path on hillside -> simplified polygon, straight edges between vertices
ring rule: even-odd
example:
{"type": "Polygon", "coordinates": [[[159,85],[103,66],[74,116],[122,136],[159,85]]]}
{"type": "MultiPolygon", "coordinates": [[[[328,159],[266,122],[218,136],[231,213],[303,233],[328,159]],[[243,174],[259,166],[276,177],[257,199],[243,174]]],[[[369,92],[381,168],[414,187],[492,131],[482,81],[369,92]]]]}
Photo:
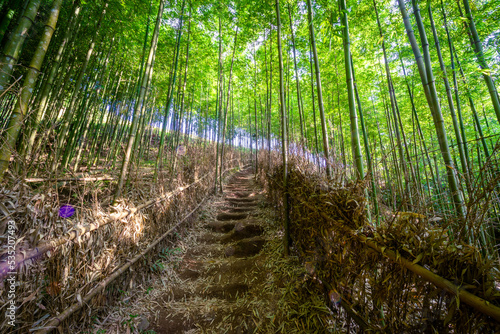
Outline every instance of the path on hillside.
{"type": "Polygon", "coordinates": [[[185,254],[179,266],[178,273],[184,284],[178,285],[156,300],[157,306],[149,328],[153,328],[157,334],[192,333],[254,333],[255,324],[250,317],[255,310],[251,305],[256,299],[262,301],[259,295],[265,290],[266,278],[267,274],[264,265],[266,258],[260,252],[266,241],[264,235],[263,211],[260,205],[264,200],[261,190],[254,181],[254,174],[252,168],[247,168],[234,175],[224,189],[223,200],[215,203],[216,216],[208,219],[203,224],[206,231],[197,237],[197,246],[188,250],[185,254]]]}

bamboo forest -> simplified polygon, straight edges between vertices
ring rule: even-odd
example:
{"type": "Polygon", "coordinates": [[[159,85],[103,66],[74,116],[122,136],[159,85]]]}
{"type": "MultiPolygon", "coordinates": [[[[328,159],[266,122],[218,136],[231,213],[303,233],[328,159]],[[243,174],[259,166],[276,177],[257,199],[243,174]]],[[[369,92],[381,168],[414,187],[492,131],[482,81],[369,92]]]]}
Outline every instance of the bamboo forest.
{"type": "Polygon", "coordinates": [[[174,334],[179,333],[500,333],[500,94],[500,0],[0,0],[0,333],[174,334]]]}

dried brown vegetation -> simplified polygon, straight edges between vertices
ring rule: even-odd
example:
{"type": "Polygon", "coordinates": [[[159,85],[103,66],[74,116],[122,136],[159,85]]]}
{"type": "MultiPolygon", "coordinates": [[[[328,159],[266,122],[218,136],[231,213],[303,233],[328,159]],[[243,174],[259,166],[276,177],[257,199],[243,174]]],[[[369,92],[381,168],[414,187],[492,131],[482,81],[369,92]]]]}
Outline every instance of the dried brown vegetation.
{"type": "MultiPolygon", "coordinates": [[[[348,331],[354,328],[377,332],[418,333],[432,332],[469,333],[497,332],[500,328],[495,318],[500,306],[500,293],[496,286],[498,279],[498,264],[464,239],[466,233],[454,232],[447,228],[451,222],[437,223],[430,221],[428,217],[417,213],[398,213],[386,216],[380,226],[376,226],[368,221],[364,190],[368,181],[349,182],[340,168],[335,169],[333,179],[328,181],[317,175],[315,166],[295,156],[289,167],[290,221],[290,232],[292,239],[292,254],[298,256],[306,271],[312,288],[324,294],[337,322],[347,319],[343,328],[348,331]],[[469,293],[483,299],[479,304],[492,309],[480,311],[464,302],[463,295],[469,293]],[[420,276],[421,271],[430,275],[420,276]]],[[[261,178],[266,184],[273,202],[282,210],[282,167],[278,162],[280,157],[274,156],[270,171],[261,170],[261,178]]],[[[323,323],[327,323],[333,314],[325,312],[323,323]]],[[[470,226],[478,225],[481,221],[469,221],[470,226]]]]}
{"type": "MultiPolygon", "coordinates": [[[[176,176],[171,178],[169,173],[159,174],[159,182],[153,183],[153,174],[141,168],[131,181],[131,186],[115,207],[110,205],[116,182],[95,181],[91,182],[66,182],[62,184],[56,180],[39,184],[28,184],[20,181],[16,186],[8,185],[0,191],[3,215],[0,226],[4,230],[7,220],[11,219],[16,222],[17,251],[20,258],[44,245],[72,233],[75,238],[61,241],[57,247],[21,263],[18,269],[16,295],[20,302],[16,315],[17,325],[13,333],[23,333],[42,327],[51,319],[72,305],[83,303],[83,307],[57,327],[66,333],[69,324],[76,323],[80,326],[91,323],[94,316],[111,305],[116,298],[136,288],[151,278],[157,259],[153,251],[145,255],[133,266],[124,272],[88,302],[84,301],[87,294],[143,251],[202,201],[213,190],[213,174],[210,162],[215,159],[214,148],[207,146],[205,152],[195,144],[188,147],[187,154],[179,160],[176,176]],[[62,204],[71,204],[77,211],[71,218],[63,218],[58,214],[62,204]],[[176,190],[172,196],[165,196],[176,190]]],[[[242,159],[241,153],[227,148],[225,170],[240,166],[242,159]]],[[[0,333],[12,333],[11,328],[3,325],[5,320],[3,316],[0,325],[0,333]]],[[[2,288],[0,294],[0,305],[6,305],[7,299],[6,290],[2,288]]],[[[177,237],[173,234],[155,246],[155,250],[162,249],[168,240],[177,237]]],[[[0,259],[7,255],[4,251],[0,259]]]]}

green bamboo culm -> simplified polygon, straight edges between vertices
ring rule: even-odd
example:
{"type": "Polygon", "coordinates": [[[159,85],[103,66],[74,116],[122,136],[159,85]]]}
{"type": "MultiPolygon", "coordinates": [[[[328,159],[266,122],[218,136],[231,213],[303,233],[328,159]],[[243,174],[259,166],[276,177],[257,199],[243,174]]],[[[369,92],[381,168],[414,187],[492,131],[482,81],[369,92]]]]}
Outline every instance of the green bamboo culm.
{"type": "Polygon", "coordinates": [[[465,211],[462,193],[458,186],[458,182],[456,172],[449,148],[445,126],[438,99],[431,63],[429,52],[429,46],[420,15],[420,11],[415,1],[413,0],[414,13],[419,31],[424,53],[424,58],[422,56],[403,0],[398,0],[399,7],[402,15],[404,24],[414,55],[421,81],[433,120],[441,152],[446,168],[450,190],[453,198],[454,207],[456,212],[459,217],[465,217],[465,211]]]}
{"type": "Polygon", "coordinates": [[[5,138],[1,140],[2,145],[0,149],[0,183],[3,179],[3,176],[8,167],[11,155],[15,150],[15,145],[21,128],[29,107],[29,102],[32,96],[36,83],[39,74],[48,48],[55,30],[59,16],[62,0],[54,0],[51,12],[46,24],[40,40],[34,54],[23,82],[20,96],[10,117],[6,132],[4,134],[5,138]]]}
{"type": "Polygon", "coordinates": [[[121,196],[123,185],[126,179],[132,148],[134,143],[138,125],[140,118],[146,93],[146,87],[153,70],[153,64],[156,51],[163,12],[166,0],[161,0],[159,7],[158,14],[147,61],[144,71],[144,75],[141,79],[141,85],[138,100],[135,105],[132,124],[130,131],[121,169],[120,176],[114,197],[114,203],[121,196]]]}
{"type": "Polygon", "coordinates": [[[14,68],[18,61],[25,40],[34,21],[41,3],[41,0],[30,0],[26,9],[17,26],[10,36],[2,51],[0,59],[1,68],[0,69],[0,95],[9,88],[9,85],[14,68]]]}
{"type": "Polygon", "coordinates": [[[283,61],[281,42],[281,30],[280,7],[279,0],[276,0],[275,4],[277,21],[277,45],[279,60],[279,68],[280,86],[279,90],[280,98],[281,122],[282,157],[283,167],[283,198],[284,220],[284,252],[285,256],[289,256],[290,238],[289,224],[288,191],[288,159],[287,154],[288,150],[286,137],[286,121],[287,123],[286,114],[286,110],[284,88],[283,61]]]}
{"type": "Polygon", "coordinates": [[[322,133],[323,145],[323,150],[326,167],[326,173],[328,178],[332,177],[331,176],[331,170],[330,166],[329,155],[328,134],[326,124],[322,89],[320,72],[318,56],[314,32],[313,19],[311,0],[307,0],[308,14],[308,20],[311,45],[315,67],[316,81],[317,92],[318,98],[318,102],[320,117],[322,133]]]}
{"type": "MultiPolygon", "coordinates": [[[[442,55],[438,36],[434,22],[432,11],[431,7],[429,2],[428,7],[429,18],[430,22],[436,49],[442,73],[443,81],[445,85],[447,99],[449,108],[453,123],[453,128],[455,133],[455,137],[458,145],[459,151],[460,161],[462,166],[462,170],[464,175],[468,176],[468,165],[465,153],[464,145],[462,140],[462,136],[460,132],[460,128],[456,114],[450,85],[447,76],[446,67],[444,63],[442,55]]],[[[467,184],[469,179],[466,176],[467,184]]]]}
{"type": "Polygon", "coordinates": [[[10,7],[0,23],[0,41],[2,40],[5,34],[10,23],[16,12],[15,9],[11,8],[10,7]]]}
{"type": "MultiPolygon", "coordinates": [[[[374,212],[377,225],[379,225],[380,221],[379,208],[377,194],[377,189],[374,171],[373,168],[372,159],[366,127],[365,121],[364,120],[363,111],[355,77],[355,72],[353,67],[352,69],[352,73],[355,92],[359,113],[360,121],[362,129],[365,153],[367,161],[368,172],[371,180],[372,194],[371,198],[374,206],[374,212]]],[[[367,204],[367,218],[371,223],[372,219],[369,206],[367,204]]],[[[368,198],[369,194],[367,190],[365,190],[366,197],[368,198]]],[[[350,58],[352,64],[352,54],[350,58]]]]}
{"type": "MultiPolygon", "coordinates": [[[[400,184],[401,190],[406,189],[407,193],[410,194],[408,190],[410,186],[409,181],[408,170],[404,152],[404,148],[406,148],[406,140],[402,140],[402,134],[404,138],[404,131],[403,127],[398,126],[398,119],[400,122],[399,112],[397,105],[396,95],[395,92],[390,71],[385,42],[385,37],[381,25],[377,7],[374,0],[374,9],[376,16],[377,24],[381,40],[381,44],[384,58],[385,69],[389,94],[392,116],[394,120],[394,131],[396,135],[397,145],[397,150],[399,157],[399,169],[402,170],[404,177],[404,186],[400,173],[398,173],[398,184],[400,184]]],[[[411,202],[411,195],[410,200],[411,202]]]]}
{"type": "Polygon", "coordinates": [[[63,53],[74,31],[75,25],[81,11],[80,1],[76,1],[74,6],[74,10],[62,41],[57,52],[49,73],[46,78],[41,90],[38,94],[37,99],[39,99],[39,105],[31,119],[30,130],[30,134],[25,146],[26,156],[30,156],[32,151],[36,136],[41,122],[48,104],[49,93],[52,88],[56,75],[62,60],[63,53]]]}
{"type": "Polygon", "coordinates": [[[481,72],[486,83],[492,102],[498,122],[500,123],[500,103],[498,93],[496,89],[495,85],[490,73],[490,69],[486,61],[482,45],[477,31],[468,0],[463,0],[464,7],[467,18],[467,24],[469,28],[472,38],[471,42],[474,49],[476,55],[477,61],[481,69],[481,72]]]}
{"type": "Polygon", "coordinates": [[[231,85],[233,70],[234,61],[237,45],[238,30],[236,30],[234,40],[233,52],[232,56],[230,69],[229,74],[227,93],[226,103],[224,109],[224,113],[222,125],[222,136],[220,154],[220,159],[221,163],[219,167],[220,168],[219,173],[219,188],[221,193],[223,192],[222,177],[223,169],[224,153],[225,145],[226,131],[227,121],[227,117],[229,102],[231,91],[231,85]]]}
{"type": "Polygon", "coordinates": [[[169,85],[167,97],[167,101],[165,107],[163,118],[163,122],[160,137],[159,150],[156,161],[154,178],[156,182],[158,177],[158,173],[161,169],[163,160],[163,152],[165,144],[165,138],[167,125],[168,115],[172,103],[177,72],[178,63],[180,48],[180,44],[182,35],[183,23],[183,18],[185,3],[183,0],[180,18],[180,26],[176,38],[176,47],[172,79],[169,85]]]}
{"type": "Polygon", "coordinates": [[[304,121],[301,95],[300,86],[300,81],[298,72],[297,61],[296,49],[295,42],[295,36],[294,32],[293,27],[290,4],[288,4],[288,13],[290,24],[290,28],[292,47],[294,62],[294,69],[296,86],[297,102],[299,116],[300,128],[301,137],[300,138],[300,144],[302,147],[303,153],[305,156],[304,125],[305,121],[304,121]]]}
{"type": "Polygon", "coordinates": [[[364,171],[359,134],[358,120],[355,106],[354,85],[352,74],[352,65],[350,57],[351,52],[350,47],[349,29],[348,20],[348,13],[345,0],[340,0],[341,20],[343,26],[344,56],[346,75],[348,98],[350,116],[351,140],[351,144],[356,170],[356,178],[364,178],[364,171]]]}
{"type": "MultiPolygon", "coordinates": [[[[96,46],[95,35],[91,39],[89,47],[85,58],[80,70],[78,77],[74,86],[71,101],[68,108],[65,111],[62,122],[60,133],[58,134],[56,152],[53,157],[51,171],[54,172],[59,164],[59,157],[63,150],[63,144],[67,136],[70,126],[71,121],[74,115],[77,104],[78,97],[85,78],[85,74],[89,64],[89,62],[94,52],[95,44],[96,46]]],[[[108,2],[106,2],[103,7],[102,11],[96,26],[96,30],[97,32],[100,28],[108,7],[108,2]]]]}

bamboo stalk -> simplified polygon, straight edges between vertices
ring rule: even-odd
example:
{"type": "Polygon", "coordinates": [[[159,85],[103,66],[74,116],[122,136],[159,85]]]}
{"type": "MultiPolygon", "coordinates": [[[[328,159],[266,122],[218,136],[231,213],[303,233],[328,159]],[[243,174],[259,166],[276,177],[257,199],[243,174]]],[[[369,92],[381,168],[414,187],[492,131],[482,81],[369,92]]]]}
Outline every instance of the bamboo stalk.
{"type": "Polygon", "coordinates": [[[364,170],[359,133],[358,120],[355,106],[354,85],[352,75],[352,65],[350,57],[351,52],[350,47],[349,29],[348,20],[348,13],[345,0],[340,0],[339,2],[342,13],[341,20],[343,27],[342,31],[343,35],[344,49],[344,56],[346,76],[349,110],[350,117],[351,143],[352,154],[356,169],[355,175],[357,179],[364,178],[364,170]]]}
{"type": "Polygon", "coordinates": [[[283,186],[284,190],[283,199],[284,213],[285,211],[284,220],[284,227],[285,231],[284,236],[284,249],[285,257],[289,255],[290,238],[289,223],[289,213],[288,202],[289,198],[288,187],[288,146],[286,132],[287,126],[286,110],[284,91],[283,62],[281,40],[281,29],[280,6],[279,0],[276,0],[275,5],[277,21],[277,44],[279,63],[280,99],[281,121],[282,163],[283,161],[283,186]]]}
{"type": "Polygon", "coordinates": [[[135,106],[130,130],[127,142],[127,147],[123,159],[120,176],[114,197],[113,203],[121,196],[124,183],[128,175],[129,170],[128,169],[137,134],[137,128],[141,120],[143,107],[145,102],[148,84],[150,78],[153,74],[153,69],[156,53],[164,7],[165,7],[165,2],[164,0],[160,2],[156,22],[153,34],[150,48],[143,76],[139,78],[140,82],[138,97],[135,106]]]}
{"type": "MultiPolygon", "coordinates": [[[[312,54],[314,60],[315,68],[316,80],[316,84],[321,125],[322,132],[323,148],[324,157],[325,161],[327,178],[331,178],[331,171],[329,158],[328,135],[326,124],[321,82],[319,63],[314,31],[313,18],[311,0],[307,1],[308,12],[308,16],[309,32],[311,44],[312,54]]],[[[316,153],[318,155],[318,147],[316,153]]],[[[313,105],[314,107],[314,100],[313,105]]]]}
{"type": "Polygon", "coordinates": [[[111,176],[98,176],[94,177],[84,177],[62,178],[53,179],[41,178],[28,178],[24,180],[24,182],[29,183],[34,183],[49,182],[54,181],[58,182],[77,181],[83,182],[102,181],[111,181],[115,180],[115,178],[111,176]]]}

